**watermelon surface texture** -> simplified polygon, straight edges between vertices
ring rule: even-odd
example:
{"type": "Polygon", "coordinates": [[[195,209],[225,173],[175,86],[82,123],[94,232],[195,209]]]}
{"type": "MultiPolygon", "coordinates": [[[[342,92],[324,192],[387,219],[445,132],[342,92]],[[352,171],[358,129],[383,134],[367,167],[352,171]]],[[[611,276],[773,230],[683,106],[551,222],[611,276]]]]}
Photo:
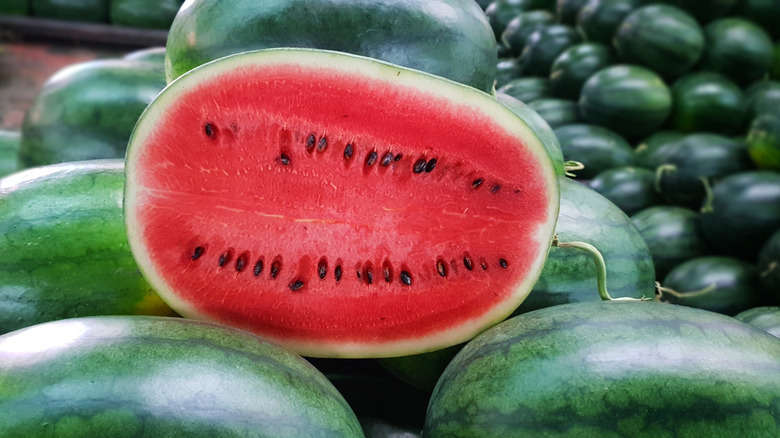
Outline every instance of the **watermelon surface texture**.
{"type": "Polygon", "coordinates": [[[276,0],[272,1],[236,0],[229,2],[217,0],[189,0],[182,5],[171,26],[166,46],[168,50],[166,73],[169,81],[200,64],[225,56],[249,50],[290,47],[326,49],[375,58],[442,76],[490,92],[496,77],[496,38],[484,12],[473,0],[276,0]]]}
{"type": "Polygon", "coordinates": [[[355,55],[307,49],[272,49],[229,56],[189,72],[165,89],[141,117],[128,146],[125,215],[130,246],[146,278],[169,304],[183,315],[226,323],[257,333],[307,356],[372,357],[421,353],[465,341],[510,314],[528,294],[542,268],[552,237],[559,205],[558,181],[549,153],[529,125],[487,93],[425,73],[355,55]]]}

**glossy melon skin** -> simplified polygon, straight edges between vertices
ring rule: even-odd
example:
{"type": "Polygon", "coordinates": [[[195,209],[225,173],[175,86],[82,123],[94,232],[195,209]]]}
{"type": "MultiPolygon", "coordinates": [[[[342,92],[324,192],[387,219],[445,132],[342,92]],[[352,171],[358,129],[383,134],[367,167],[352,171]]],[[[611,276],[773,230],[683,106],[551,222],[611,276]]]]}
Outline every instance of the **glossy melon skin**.
{"type": "Polygon", "coordinates": [[[774,336],[780,338],[780,306],[762,306],[749,309],[745,311],[741,312],[734,316],[737,319],[758,328],[766,331],[774,336]]]}
{"type": "Polygon", "coordinates": [[[43,322],[80,316],[133,314],[168,315],[174,314],[141,275],[128,245],[124,227],[122,204],[124,181],[124,162],[120,159],[73,162],[37,167],[18,172],[0,179],[0,232],[4,237],[0,244],[0,334],[43,322]]]}
{"type": "Polygon", "coordinates": [[[595,175],[588,183],[590,187],[611,201],[630,217],[643,209],[663,203],[663,201],[655,186],[655,173],[647,169],[633,166],[623,166],[605,170],[595,175]]]}
{"type": "Polygon", "coordinates": [[[743,131],[747,112],[747,103],[744,95],[740,87],[726,76],[708,71],[701,71],[685,75],[676,80],[672,86],[673,106],[669,124],[678,131],[686,133],[699,132],[705,132],[718,133],[726,135],[736,135],[743,131]]]}
{"type": "Polygon", "coordinates": [[[539,310],[513,318],[491,329],[469,343],[450,363],[433,391],[423,432],[424,437],[571,436],[619,437],[624,436],[776,436],[780,429],[780,341],[767,333],[726,316],[691,308],[659,303],[596,302],[570,304],[539,310]]]}
{"type": "Polygon", "coordinates": [[[487,91],[492,89],[496,71],[496,39],[482,9],[472,0],[296,0],[274,1],[241,0],[227,4],[218,0],[191,0],[182,6],[171,25],[167,45],[166,73],[169,81],[201,64],[230,54],[257,49],[291,47],[327,49],[375,58],[438,75],[487,91]]]}
{"type": "Polygon", "coordinates": [[[112,24],[117,25],[139,28],[161,29],[168,30],[181,5],[184,0],[111,0],[109,14],[109,19],[112,24]]]}
{"type": "Polygon", "coordinates": [[[139,116],[166,84],[162,67],[159,63],[116,59],[106,59],[75,64],[61,69],[46,81],[25,115],[22,130],[22,142],[20,152],[20,162],[26,166],[37,166],[72,161],[124,157],[128,139],[139,116]]]}
{"type": "Polygon", "coordinates": [[[18,131],[13,131],[0,129],[0,177],[1,177],[14,172],[20,169],[19,158],[19,153],[21,142],[21,133],[18,131]]]}
{"type": "Polygon", "coordinates": [[[37,436],[187,437],[362,437],[363,433],[355,415],[342,396],[323,375],[301,357],[248,333],[217,325],[178,318],[110,316],[68,319],[31,327],[0,336],[0,435],[9,438],[37,436]]]}
{"type": "Polygon", "coordinates": [[[704,28],[706,49],[701,62],[702,68],[715,71],[726,75],[739,85],[743,87],[748,85],[759,79],[769,72],[772,66],[773,58],[773,48],[772,40],[767,32],[757,24],[739,17],[727,17],[713,21],[704,28]]]}
{"type": "Polygon", "coordinates": [[[219,321],[259,333],[308,356],[386,356],[418,353],[460,343],[510,314],[526,296],[540,272],[551,240],[558,208],[558,184],[552,159],[530,125],[486,93],[431,75],[366,58],[336,52],[292,49],[257,51],[224,58],[192,71],[168,87],[142,116],[128,147],[125,211],[129,240],[143,272],[168,303],[183,315],[219,321]]]}

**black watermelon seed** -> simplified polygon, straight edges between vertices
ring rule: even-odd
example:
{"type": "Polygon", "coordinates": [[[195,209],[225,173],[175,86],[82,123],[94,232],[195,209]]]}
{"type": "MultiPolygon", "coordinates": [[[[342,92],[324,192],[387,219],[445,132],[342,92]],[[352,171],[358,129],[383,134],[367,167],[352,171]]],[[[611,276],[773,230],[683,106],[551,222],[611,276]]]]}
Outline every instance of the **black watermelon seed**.
{"type": "Polygon", "coordinates": [[[222,253],[219,258],[218,260],[218,264],[221,268],[222,267],[232,258],[232,255],[230,251],[225,251],[227,252],[222,253]]]}
{"type": "Polygon", "coordinates": [[[254,268],[253,272],[254,276],[259,276],[262,272],[264,265],[263,260],[261,259],[259,260],[258,260],[254,266],[254,268]]]}
{"type": "Polygon", "coordinates": [[[435,167],[437,163],[437,159],[435,158],[431,158],[433,159],[429,160],[425,167],[425,171],[426,173],[430,173],[435,167]]]}
{"type": "Polygon", "coordinates": [[[501,188],[501,185],[497,184],[496,184],[491,187],[490,192],[493,194],[497,193],[501,188]]]}
{"type": "Polygon", "coordinates": [[[337,265],[334,270],[334,275],[335,279],[337,282],[341,280],[342,276],[342,269],[341,265],[337,265]]]}
{"type": "Polygon", "coordinates": [[[446,266],[443,260],[438,260],[436,264],[437,271],[441,277],[446,277],[447,273],[446,266]]]}
{"type": "Polygon", "coordinates": [[[402,154],[398,153],[400,154],[398,154],[393,157],[393,161],[398,162],[396,161],[400,161],[402,157],[402,154]]]}
{"type": "Polygon", "coordinates": [[[274,261],[272,264],[271,268],[270,273],[271,278],[275,279],[278,275],[281,267],[281,263],[278,261],[274,261]]]}
{"type": "Polygon", "coordinates": [[[290,163],[290,159],[286,154],[282,153],[280,156],[280,158],[281,164],[286,165],[287,165],[290,163]]]}
{"type": "Polygon", "coordinates": [[[319,139],[319,140],[317,144],[317,150],[318,152],[322,152],[326,150],[328,146],[328,142],[326,137],[324,136],[319,139]]]}
{"type": "Polygon", "coordinates": [[[473,181],[471,186],[472,186],[473,189],[475,189],[481,186],[484,181],[482,178],[478,178],[473,181]]]}
{"type": "Polygon", "coordinates": [[[480,260],[480,264],[483,270],[487,270],[488,268],[488,266],[485,260],[480,260]]]}
{"type": "Polygon", "coordinates": [[[412,279],[410,275],[407,271],[402,271],[400,274],[400,280],[406,285],[411,285],[412,281],[412,279]]]}
{"type": "Polygon", "coordinates": [[[293,291],[298,291],[304,286],[304,282],[300,280],[295,280],[295,281],[289,284],[289,288],[293,291]]]}
{"type": "Polygon", "coordinates": [[[193,253],[191,257],[192,260],[196,260],[200,258],[204,253],[205,252],[205,248],[201,246],[199,246],[195,248],[193,253]]]}
{"type": "Polygon", "coordinates": [[[423,172],[425,170],[426,166],[426,160],[421,158],[416,161],[413,167],[413,171],[418,174],[423,172]]]}
{"type": "Polygon", "coordinates": [[[318,275],[320,279],[324,279],[326,277],[327,271],[327,263],[325,259],[321,259],[318,264],[318,275]]]}
{"type": "Polygon", "coordinates": [[[360,279],[362,278],[362,275],[360,271],[358,271],[360,270],[356,271],[357,278],[360,279]]]}
{"type": "Polygon", "coordinates": [[[390,165],[393,159],[393,157],[392,153],[388,152],[383,156],[383,157],[380,164],[382,167],[386,167],[390,165]]]}
{"type": "Polygon", "coordinates": [[[506,269],[508,266],[508,261],[502,258],[500,259],[499,260],[499,264],[502,268],[506,269]]]}
{"type": "Polygon", "coordinates": [[[314,133],[311,133],[307,136],[305,146],[307,152],[312,152],[315,146],[316,140],[314,133]]]}
{"type": "Polygon", "coordinates": [[[350,143],[348,143],[345,148],[343,156],[347,160],[351,159],[352,156],[354,151],[353,149],[353,145],[350,143]]]}
{"type": "Polygon", "coordinates": [[[388,266],[384,266],[383,269],[383,274],[385,282],[390,283],[391,281],[391,274],[390,269],[388,266]]]}
{"type": "Polygon", "coordinates": [[[465,266],[467,270],[471,271],[473,268],[472,260],[471,260],[469,256],[465,256],[463,259],[464,266],[465,266]]]}
{"type": "Polygon", "coordinates": [[[377,161],[378,155],[376,151],[372,151],[368,156],[366,160],[366,166],[370,167],[371,166],[377,161]]]}
{"type": "Polygon", "coordinates": [[[371,269],[367,269],[366,272],[366,281],[369,285],[373,283],[373,272],[371,269]]]}
{"type": "Polygon", "coordinates": [[[247,259],[247,255],[242,255],[237,258],[235,265],[235,270],[239,272],[241,272],[244,268],[246,264],[247,259]]]}
{"type": "Polygon", "coordinates": [[[204,131],[206,135],[210,138],[214,138],[215,134],[213,127],[210,123],[206,123],[204,127],[204,131]]]}

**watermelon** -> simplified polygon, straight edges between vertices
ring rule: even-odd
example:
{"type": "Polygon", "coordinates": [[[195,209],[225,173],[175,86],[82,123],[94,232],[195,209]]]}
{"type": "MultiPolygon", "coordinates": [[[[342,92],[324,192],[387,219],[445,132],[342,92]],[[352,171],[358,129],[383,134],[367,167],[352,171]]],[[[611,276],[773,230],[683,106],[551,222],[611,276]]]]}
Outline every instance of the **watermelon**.
{"type": "Polygon", "coordinates": [[[361,427],[354,413],[336,388],[315,368],[301,357],[248,333],[223,326],[178,318],[143,316],[102,316],[71,319],[45,323],[0,336],[0,436],[11,438],[54,436],[125,437],[304,437],[363,437],[361,427]]]}
{"type": "Polygon", "coordinates": [[[491,27],[494,32],[496,41],[501,41],[501,37],[509,22],[517,15],[526,11],[534,0],[493,0],[485,9],[485,14],[491,27]]]}
{"type": "Polygon", "coordinates": [[[554,130],[560,142],[564,160],[573,160],[583,164],[585,168],[577,172],[577,178],[587,179],[592,178],[602,171],[613,168],[631,165],[634,159],[633,150],[628,142],[620,135],[609,129],[599,126],[581,123],[561,126],[554,130]]]}
{"type": "Polygon", "coordinates": [[[767,75],[772,67],[774,46],[771,38],[767,32],[757,24],[739,17],[728,17],[716,20],[707,25],[704,30],[706,49],[702,59],[701,67],[724,74],[743,87],[767,75]]]}
{"type": "Polygon", "coordinates": [[[497,57],[495,36],[482,9],[472,0],[400,0],[386,1],[364,0],[295,0],[273,1],[241,0],[228,3],[220,0],[191,0],[178,11],[168,34],[166,70],[169,82],[194,67],[226,55],[253,49],[292,47],[327,49],[370,57],[439,75],[489,92],[493,87],[497,57]]]}
{"type": "Polygon", "coordinates": [[[585,42],[568,47],[554,60],[550,70],[549,87],[555,96],[577,101],[583,85],[592,74],[614,63],[614,55],[610,47],[599,43],[585,42]]]}
{"type": "Polygon", "coordinates": [[[708,133],[689,134],[672,145],[668,146],[668,150],[657,150],[655,155],[659,156],[656,161],[661,163],[656,170],[656,185],[662,196],[671,204],[696,208],[700,206],[705,196],[706,184],[712,184],[728,175],[753,169],[753,164],[744,143],[726,136],[708,133]]]}
{"type": "MultiPolygon", "coordinates": [[[[561,204],[555,232],[559,242],[583,242],[593,246],[600,252],[606,266],[606,289],[612,297],[654,297],[655,272],[651,254],[641,235],[624,213],[606,198],[583,184],[571,179],[561,177],[561,204]]],[[[518,314],[563,303],[599,300],[599,273],[594,263],[592,254],[581,249],[561,246],[551,248],[543,270],[531,293],[514,313],[518,314]]]]}
{"type": "Polygon", "coordinates": [[[752,120],[758,115],[768,113],[776,113],[780,107],[780,81],[774,80],[762,80],[756,82],[746,89],[744,91],[745,104],[747,108],[747,119],[752,120]]]}
{"type": "Polygon", "coordinates": [[[578,105],[575,101],[565,99],[553,98],[540,98],[529,103],[529,107],[539,114],[547,123],[551,128],[556,129],[560,127],[575,124],[581,121],[578,105]]]}
{"type": "Polygon", "coordinates": [[[550,82],[548,78],[534,77],[520,77],[510,80],[497,89],[497,95],[500,94],[508,95],[527,104],[541,98],[551,97],[550,86],[550,82]]]}
{"type": "Polygon", "coordinates": [[[666,78],[676,77],[691,69],[702,56],[704,49],[704,36],[701,28],[695,19],[683,10],[670,5],[651,5],[634,10],[622,22],[617,30],[614,41],[618,53],[624,62],[644,65],[666,78]]]}
{"type": "Polygon", "coordinates": [[[556,0],[556,14],[557,18],[560,23],[572,26],[576,24],[577,17],[581,9],[582,9],[589,0],[556,0]]]}
{"type": "Polygon", "coordinates": [[[766,298],[758,286],[758,274],[756,266],[748,262],[731,257],[715,256],[700,256],[686,261],[674,267],[664,278],[659,289],[659,300],[670,303],[694,307],[710,311],[731,315],[765,304],[766,298]]]}
{"type": "Polygon", "coordinates": [[[759,307],[755,307],[741,312],[734,316],[737,319],[760,329],[764,330],[777,337],[780,338],[780,306],[763,306],[759,307]]]}
{"type": "Polygon", "coordinates": [[[780,305],[780,227],[764,243],[759,252],[757,264],[759,271],[759,281],[765,293],[780,305]]]}
{"type": "Polygon", "coordinates": [[[115,314],[136,314],[169,315],[173,313],[161,300],[141,275],[130,251],[124,229],[122,202],[124,179],[124,162],[120,159],[64,163],[27,169],[0,179],[0,233],[5,237],[0,243],[0,333],[52,320],[83,316],[115,314]]]}
{"type": "Polygon", "coordinates": [[[564,25],[549,25],[540,28],[532,32],[528,37],[524,48],[519,58],[523,75],[532,76],[549,77],[552,65],[556,58],[567,48],[580,42],[581,38],[572,27],[564,25]]]}
{"type": "Polygon", "coordinates": [[[604,126],[630,138],[646,136],[662,126],[668,117],[672,107],[672,97],[668,86],[658,74],[644,67],[626,64],[618,64],[600,70],[591,76],[583,86],[579,98],[580,112],[587,122],[604,126]]]}
{"type": "Polygon", "coordinates": [[[754,262],[761,248],[767,240],[780,226],[780,173],[768,170],[736,172],[713,184],[711,193],[703,203],[701,211],[701,229],[706,239],[718,253],[733,256],[754,262]]]}
{"type": "Polygon", "coordinates": [[[107,23],[109,15],[109,0],[30,0],[32,12],[35,16],[64,20],[90,22],[107,23]]]}
{"type": "Polygon", "coordinates": [[[20,15],[22,16],[30,14],[30,7],[29,0],[4,0],[0,6],[0,15],[20,15]]]}
{"type": "Polygon", "coordinates": [[[741,16],[752,22],[761,26],[776,41],[780,36],[780,28],[776,25],[780,19],[780,3],[774,0],[738,0],[729,0],[738,4],[733,14],[741,16]]]}
{"type": "Polygon", "coordinates": [[[496,65],[495,81],[494,86],[499,89],[503,87],[512,81],[521,77],[522,75],[522,68],[518,60],[519,59],[508,57],[498,58],[496,65]]]}
{"type": "Polygon", "coordinates": [[[638,6],[640,0],[588,0],[577,15],[576,26],[578,31],[586,41],[608,45],[612,45],[616,33],[618,28],[626,17],[638,6]]]}
{"type": "Polygon", "coordinates": [[[528,36],[536,30],[554,23],[554,16],[551,12],[544,10],[533,10],[519,13],[512,18],[507,24],[501,35],[501,41],[511,54],[516,57],[520,55],[525,46],[528,36]]]}
{"type": "Polygon", "coordinates": [[[124,157],[128,139],[138,118],[147,105],[166,84],[163,71],[158,63],[118,59],[104,59],[73,64],[58,71],[45,82],[26,113],[23,123],[20,162],[27,167],[71,161],[124,157]]]}
{"type": "Polygon", "coordinates": [[[746,143],[748,152],[754,164],[761,169],[780,171],[780,112],[769,112],[757,115],[750,123],[746,138],[746,143]]]}
{"type": "Polygon", "coordinates": [[[741,88],[726,76],[714,72],[701,71],[687,74],[677,79],[673,84],[671,89],[673,101],[673,106],[669,124],[675,130],[686,133],[699,132],[708,132],[732,135],[742,132],[745,124],[748,107],[741,88]]]}
{"type": "Polygon", "coordinates": [[[146,278],[173,308],[185,316],[221,322],[257,333],[307,356],[364,357],[414,354],[462,342],[509,315],[526,296],[541,271],[552,237],[559,204],[558,178],[546,147],[522,119],[487,93],[432,75],[360,56],[312,49],[269,49],[228,56],[195,70],[168,86],[143,113],[128,144],[125,214],[130,246],[146,278]]]}
{"type": "Polygon", "coordinates": [[[707,243],[701,232],[699,222],[699,213],[690,209],[678,206],[656,205],[642,210],[631,216],[631,220],[645,241],[651,253],[658,278],[663,278],[670,270],[688,260],[705,255],[708,251],[707,243]]]}
{"type": "Polygon", "coordinates": [[[110,0],[109,20],[112,24],[116,25],[140,28],[163,29],[168,31],[179,9],[184,0],[110,0]]]}
{"type": "Polygon", "coordinates": [[[637,144],[634,153],[637,165],[652,170],[663,164],[668,154],[672,153],[675,147],[670,145],[684,138],[685,134],[676,131],[668,130],[659,130],[646,137],[637,144]]]}
{"type": "Polygon", "coordinates": [[[609,200],[621,209],[626,215],[631,216],[643,209],[663,203],[663,201],[655,186],[655,173],[650,170],[633,166],[622,166],[604,170],[595,175],[588,183],[591,188],[609,200]]]}
{"type": "Polygon", "coordinates": [[[490,329],[466,345],[447,367],[431,396],[423,436],[429,438],[528,436],[593,437],[684,436],[731,437],[738,436],[765,437],[778,436],[780,429],[780,341],[767,333],[730,317],[702,310],[661,303],[613,302],[589,302],[568,304],[539,310],[516,317],[490,329]]]}
{"type": "MultiPolygon", "coordinates": [[[[642,0],[646,3],[663,3],[673,5],[683,9],[696,18],[701,23],[706,23],[718,18],[731,14],[734,10],[735,5],[738,3],[752,2],[754,0],[708,0],[704,1],[700,0],[642,0]]],[[[759,2],[764,1],[774,1],[772,0],[758,0],[759,2]]]]}
{"type": "Polygon", "coordinates": [[[15,131],[0,129],[0,177],[10,174],[20,169],[19,160],[19,153],[21,142],[21,134],[19,131],[15,131]]]}

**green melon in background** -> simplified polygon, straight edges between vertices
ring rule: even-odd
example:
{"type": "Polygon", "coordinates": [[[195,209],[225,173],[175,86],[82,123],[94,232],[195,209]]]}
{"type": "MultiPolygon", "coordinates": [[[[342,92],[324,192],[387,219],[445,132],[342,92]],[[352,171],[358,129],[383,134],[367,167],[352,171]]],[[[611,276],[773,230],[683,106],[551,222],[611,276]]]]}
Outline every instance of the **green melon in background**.
{"type": "Polygon", "coordinates": [[[619,134],[601,126],[578,123],[558,127],[555,132],[560,142],[565,161],[573,160],[583,164],[584,168],[576,171],[577,178],[587,180],[607,169],[631,165],[635,162],[632,146],[619,134]]]}
{"type": "Polygon", "coordinates": [[[672,97],[668,86],[658,74],[644,67],[625,64],[620,64],[605,68],[592,75],[584,84],[579,98],[580,112],[587,122],[604,126],[630,138],[646,136],[662,126],[669,116],[672,106],[672,97]]]}
{"type": "Polygon", "coordinates": [[[639,0],[588,0],[579,13],[577,17],[576,26],[578,31],[587,42],[595,42],[611,46],[617,30],[620,25],[623,21],[639,4],[639,0]]]}
{"type": "Polygon", "coordinates": [[[765,170],[755,170],[736,173],[725,177],[712,186],[711,196],[702,204],[701,229],[708,242],[718,253],[734,256],[754,263],[761,248],[769,237],[780,227],[780,172],[765,170]]]}
{"type": "Polygon", "coordinates": [[[700,27],[696,20],[683,10],[673,6],[663,5],[651,5],[634,10],[623,20],[616,32],[614,42],[619,56],[624,62],[643,65],[666,78],[676,77],[691,69],[701,57],[704,50],[704,36],[700,27]]]}
{"type": "Polygon", "coordinates": [[[545,10],[532,10],[519,13],[507,23],[506,27],[501,35],[501,41],[503,44],[513,56],[518,57],[524,48],[529,35],[539,28],[553,24],[555,19],[554,15],[550,12],[545,10]]]}
{"type": "Polygon", "coordinates": [[[10,174],[20,169],[19,158],[19,153],[21,142],[21,133],[18,131],[13,131],[0,129],[0,177],[10,174]]]}
{"type": "Polygon", "coordinates": [[[0,333],[52,320],[83,316],[118,314],[170,315],[174,312],[161,300],[141,275],[130,251],[125,233],[122,206],[124,182],[124,163],[122,159],[74,162],[31,168],[0,179],[0,232],[4,237],[0,244],[0,333]]]}
{"type": "Polygon", "coordinates": [[[501,42],[501,36],[511,20],[519,14],[524,12],[530,9],[533,0],[493,0],[485,9],[485,14],[490,25],[494,32],[496,41],[501,42]]]}
{"type": "Polygon", "coordinates": [[[496,38],[482,9],[472,0],[404,0],[378,2],[373,0],[348,1],[316,0],[296,0],[274,1],[240,0],[229,3],[217,0],[193,0],[183,4],[170,29],[167,44],[166,72],[169,81],[203,63],[231,54],[253,49],[291,47],[328,49],[366,56],[439,75],[491,93],[496,75],[496,38]]]}
{"type": "Polygon", "coordinates": [[[776,337],[780,338],[780,306],[762,306],[749,309],[734,316],[737,319],[755,327],[766,331],[776,337]]]}
{"type": "Polygon", "coordinates": [[[235,437],[240,436],[292,438],[307,437],[360,438],[364,436],[355,414],[336,388],[315,368],[301,357],[248,333],[223,326],[180,318],[112,316],[71,319],[42,324],[0,336],[0,435],[7,438],[42,436],[139,437],[235,437]]]}
{"type": "Polygon", "coordinates": [[[645,138],[639,142],[634,150],[637,165],[652,170],[663,164],[666,156],[673,151],[674,146],[667,146],[683,138],[686,134],[671,130],[658,130],[645,138]]]}
{"type": "Polygon", "coordinates": [[[536,77],[519,77],[510,80],[497,89],[497,95],[500,93],[511,96],[525,103],[529,103],[541,98],[552,97],[550,87],[550,80],[546,78],[536,77]]]}
{"type": "Polygon", "coordinates": [[[705,196],[707,187],[728,175],[755,169],[744,143],[733,138],[711,133],[698,133],[688,135],[677,142],[666,151],[659,151],[657,155],[664,155],[656,161],[661,163],[656,169],[656,182],[658,190],[666,201],[671,204],[696,208],[700,207],[705,196]]]}
{"type": "Polygon", "coordinates": [[[659,299],[665,302],[698,308],[732,316],[748,309],[766,304],[767,300],[758,285],[758,271],[754,264],[731,257],[715,256],[701,256],[686,261],[672,268],[662,281],[659,299]]]}
{"type": "Polygon", "coordinates": [[[174,18],[183,2],[183,0],[111,0],[109,15],[109,19],[112,24],[129,27],[142,28],[161,29],[168,30],[174,18]]]}
{"type": "Polygon", "coordinates": [[[768,113],[780,113],[780,81],[772,80],[761,80],[756,82],[746,89],[744,91],[746,111],[746,119],[749,123],[758,115],[768,113]]]}
{"type": "Polygon", "coordinates": [[[678,206],[656,205],[642,210],[631,216],[631,220],[638,230],[647,244],[653,259],[657,278],[661,279],[674,267],[688,260],[705,255],[709,249],[700,229],[699,222],[699,213],[693,210],[678,206]]]}
{"type": "Polygon", "coordinates": [[[730,135],[741,133],[746,123],[747,105],[742,91],[739,86],[726,76],[715,72],[701,71],[687,74],[676,80],[671,88],[673,99],[673,106],[670,118],[670,126],[679,131],[687,133],[705,131],[730,135]]]}
{"type": "Polygon", "coordinates": [[[773,299],[776,303],[780,304],[780,227],[764,243],[759,253],[758,258],[757,265],[759,273],[759,281],[765,293],[773,299]]]}
{"type": "Polygon", "coordinates": [[[629,166],[623,166],[605,170],[597,174],[589,181],[588,185],[617,206],[629,217],[643,209],[663,203],[662,199],[655,186],[656,177],[653,171],[639,167],[629,166]]]}
{"type": "Polygon", "coordinates": [[[579,123],[581,120],[577,103],[570,100],[554,98],[540,98],[529,103],[529,106],[541,116],[553,129],[563,126],[579,123]]]}
{"type": "Polygon", "coordinates": [[[697,19],[701,23],[705,23],[724,16],[729,15],[733,12],[736,5],[746,0],[643,0],[645,4],[662,3],[672,5],[680,8],[686,11],[697,19]]]}
{"type": "Polygon", "coordinates": [[[569,47],[580,42],[581,38],[572,27],[563,25],[550,25],[537,29],[528,36],[524,49],[519,58],[523,75],[531,76],[548,77],[553,63],[560,54],[569,47]]]}
{"type": "Polygon", "coordinates": [[[753,161],[758,168],[770,170],[780,171],[780,112],[777,113],[770,112],[759,115],[753,119],[749,127],[746,139],[748,151],[753,161]]]}
{"type": "Polygon", "coordinates": [[[549,85],[552,92],[555,96],[576,101],[579,97],[583,85],[591,75],[615,62],[615,55],[609,46],[602,44],[590,42],[585,42],[571,46],[566,49],[552,62],[549,78],[549,85]]]}
{"type": "Polygon", "coordinates": [[[573,26],[576,25],[577,17],[580,10],[584,7],[588,0],[556,0],[556,16],[559,23],[573,26]]]}
{"type": "Polygon", "coordinates": [[[615,302],[593,302],[568,304],[539,310],[513,318],[488,330],[468,344],[449,364],[432,394],[423,435],[427,438],[487,438],[517,436],[606,437],[669,436],[703,436],[721,438],[740,436],[769,437],[778,435],[780,412],[780,342],[770,334],[727,316],[692,308],[659,303],[615,302]]]}
{"type": "Polygon", "coordinates": [[[109,19],[110,0],[30,0],[33,15],[41,17],[65,20],[103,23],[107,23],[109,19]]]}
{"type": "Polygon", "coordinates": [[[128,140],[138,118],[145,108],[164,87],[166,83],[162,69],[158,63],[129,61],[120,59],[105,59],[74,64],[60,70],[48,79],[25,114],[22,130],[22,143],[19,157],[24,166],[33,166],[81,160],[124,157],[128,140]]]}
{"type": "Polygon", "coordinates": [[[0,5],[0,15],[17,15],[24,16],[30,13],[30,0],[4,0],[0,5]]]}
{"type": "Polygon", "coordinates": [[[750,21],[736,17],[729,17],[716,20],[707,25],[704,29],[706,49],[702,59],[701,68],[722,73],[730,78],[741,87],[747,86],[770,72],[773,62],[773,55],[774,45],[768,33],[758,25],[750,21]]]}
{"type": "Polygon", "coordinates": [[[738,4],[732,12],[749,20],[760,25],[775,39],[780,38],[780,26],[777,25],[780,23],[780,3],[775,0],[730,0],[738,4]]]}

